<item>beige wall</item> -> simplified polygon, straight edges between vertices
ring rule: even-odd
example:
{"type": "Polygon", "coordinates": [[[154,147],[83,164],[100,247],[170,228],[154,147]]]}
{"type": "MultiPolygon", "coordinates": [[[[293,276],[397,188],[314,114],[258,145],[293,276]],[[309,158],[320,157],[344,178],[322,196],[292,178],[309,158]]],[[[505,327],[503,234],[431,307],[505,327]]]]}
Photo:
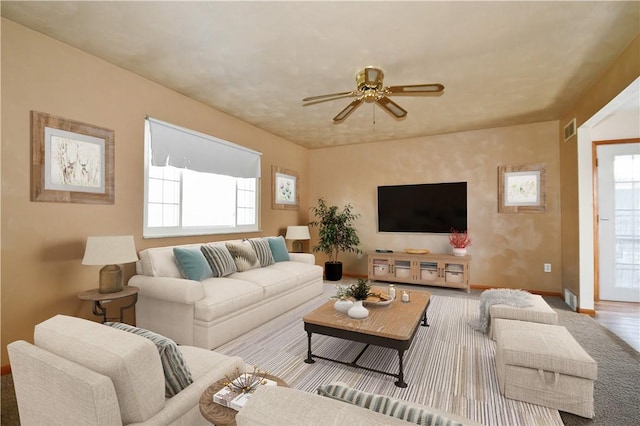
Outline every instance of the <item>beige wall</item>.
{"type": "MultiPolygon", "coordinates": [[[[7,365],[6,344],[18,339],[31,340],[35,324],[59,312],[94,319],[88,302],[81,302],[75,297],[78,292],[97,287],[98,267],[80,265],[88,235],[133,234],[138,250],[153,246],[241,237],[246,235],[142,240],[143,182],[143,119],[147,115],[224,139],[262,152],[262,236],[283,233],[287,225],[308,223],[308,151],[296,145],[185,97],[143,78],[2,18],[2,201],[1,285],[2,289],[2,365],[7,365]],[[31,109],[112,129],[115,133],[115,203],[111,205],[95,205],[30,202],[30,147],[29,116],[31,109]],[[270,210],[271,164],[300,173],[301,207],[299,211],[270,210]]],[[[131,263],[125,270],[127,278],[134,272],[131,263]]]]}
{"type": "MultiPolygon", "coordinates": [[[[561,292],[560,194],[558,140],[558,121],[548,122],[378,143],[314,150],[310,154],[310,203],[323,196],[329,203],[341,206],[350,202],[361,215],[356,224],[365,252],[379,247],[400,251],[406,248],[427,248],[434,252],[450,252],[447,235],[427,234],[398,234],[376,233],[376,189],[378,185],[468,181],[468,223],[473,243],[468,252],[473,258],[471,266],[471,285],[520,288],[557,293],[561,292]],[[545,162],[547,180],[546,211],[542,213],[501,214],[497,212],[498,165],[518,165],[545,162]],[[552,264],[552,273],[544,273],[542,265],[547,262],[552,264]]],[[[366,274],[367,264],[366,257],[347,254],[341,257],[346,273],[366,274]]]]}
{"type": "MultiPolygon", "coordinates": [[[[561,196],[562,212],[562,259],[563,265],[562,278],[563,286],[569,289],[580,297],[581,290],[580,275],[581,268],[593,268],[593,258],[588,263],[580,258],[580,247],[585,241],[585,236],[580,236],[579,221],[579,212],[580,208],[578,194],[579,189],[578,168],[578,154],[577,137],[575,136],[567,141],[560,143],[561,196]]],[[[563,140],[562,130],[574,117],[578,128],[583,124],[630,84],[640,75],[640,33],[630,43],[618,58],[590,88],[573,108],[563,115],[560,121],[559,138],[563,140]]],[[[593,284],[584,283],[592,287],[586,290],[588,300],[593,297],[593,284]]],[[[593,307],[592,299],[589,307],[593,307]]]]}

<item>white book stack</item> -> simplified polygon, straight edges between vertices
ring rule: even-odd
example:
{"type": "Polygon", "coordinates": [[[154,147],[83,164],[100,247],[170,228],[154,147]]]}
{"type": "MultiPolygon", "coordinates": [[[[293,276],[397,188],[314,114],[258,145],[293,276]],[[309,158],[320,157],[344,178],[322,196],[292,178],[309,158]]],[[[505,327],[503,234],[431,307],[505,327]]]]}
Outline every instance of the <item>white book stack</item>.
{"type": "MultiPolygon", "coordinates": [[[[250,397],[252,393],[239,393],[232,390],[227,386],[225,386],[213,396],[214,402],[238,411],[242,408],[250,397]]],[[[255,386],[278,386],[275,381],[267,379],[263,379],[255,386]]],[[[247,378],[252,375],[245,373],[241,377],[247,378]]]]}

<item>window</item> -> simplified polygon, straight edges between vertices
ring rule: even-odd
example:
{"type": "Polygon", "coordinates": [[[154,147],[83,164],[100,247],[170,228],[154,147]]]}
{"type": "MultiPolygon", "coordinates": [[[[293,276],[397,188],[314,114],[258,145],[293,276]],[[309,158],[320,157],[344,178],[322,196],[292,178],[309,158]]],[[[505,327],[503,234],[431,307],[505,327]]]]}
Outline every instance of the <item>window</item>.
{"type": "Polygon", "coordinates": [[[260,160],[260,153],[225,141],[148,117],[145,121],[145,186],[144,237],[179,236],[258,231],[260,160]]]}

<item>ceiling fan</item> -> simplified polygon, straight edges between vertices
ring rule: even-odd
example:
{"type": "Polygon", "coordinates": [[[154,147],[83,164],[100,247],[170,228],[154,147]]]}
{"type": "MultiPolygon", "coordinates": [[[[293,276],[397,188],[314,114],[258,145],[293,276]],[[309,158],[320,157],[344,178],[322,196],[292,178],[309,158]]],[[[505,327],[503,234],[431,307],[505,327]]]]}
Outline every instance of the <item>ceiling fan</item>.
{"type": "Polygon", "coordinates": [[[387,97],[395,95],[414,95],[443,92],[444,88],[443,84],[426,84],[393,86],[383,87],[384,72],[380,69],[375,67],[366,67],[356,75],[357,89],[353,91],[344,92],[308,97],[303,99],[302,102],[307,102],[304,106],[342,98],[355,97],[357,98],[336,115],[332,120],[336,123],[340,123],[346,119],[352,112],[364,102],[370,103],[374,102],[397,118],[404,118],[408,112],[387,97]]]}

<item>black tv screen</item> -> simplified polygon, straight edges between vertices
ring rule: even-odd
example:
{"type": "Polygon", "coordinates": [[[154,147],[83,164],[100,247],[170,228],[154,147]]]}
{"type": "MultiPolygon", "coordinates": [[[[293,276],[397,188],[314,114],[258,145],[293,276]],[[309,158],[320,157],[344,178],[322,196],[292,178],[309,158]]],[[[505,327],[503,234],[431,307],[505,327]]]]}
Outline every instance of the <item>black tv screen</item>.
{"type": "Polygon", "coordinates": [[[387,186],[379,186],[377,190],[378,194],[378,232],[446,233],[450,233],[451,228],[461,231],[467,230],[467,182],[453,182],[449,183],[418,184],[387,186]]]}

